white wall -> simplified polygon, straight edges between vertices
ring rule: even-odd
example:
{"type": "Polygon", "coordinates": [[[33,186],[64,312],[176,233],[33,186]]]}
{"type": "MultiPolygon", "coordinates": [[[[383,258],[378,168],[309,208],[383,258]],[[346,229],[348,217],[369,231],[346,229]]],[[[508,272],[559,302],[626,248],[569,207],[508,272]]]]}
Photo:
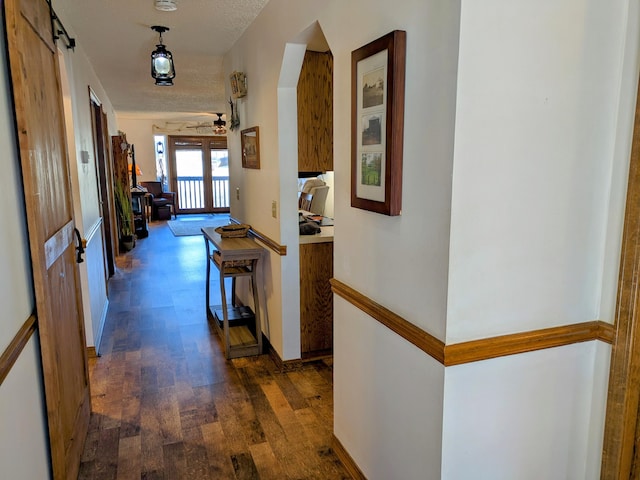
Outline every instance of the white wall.
{"type": "MultiPolygon", "coordinates": [[[[597,0],[489,1],[462,1],[461,30],[453,188],[447,343],[598,319],[609,212],[622,212],[624,197],[618,196],[616,204],[609,204],[613,158],[622,70],[625,17],[624,1],[606,5],[597,0]]],[[[618,263],[620,228],[609,233],[619,240],[609,244],[618,263]]],[[[628,153],[615,160],[628,164],[628,153]]],[[[612,310],[603,319],[612,322],[612,310]]]]}
{"type": "Polygon", "coordinates": [[[445,334],[448,257],[456,77],[459,3],[438,1],[368,2],[350,2],[353,11],[343,11],[342,2],[332,2],[329,10],[319,17],[334,56],[334,115],[335,225],[334,276],[442,340],[445,334]],[[389,217],[350,207],[351,51],[395,29],[407,30],[407,65],[406,69],[402,216],[389,217]],[[363,19],[354,26],[353,19],[355,15],[363,19]]]}
{"type": "MultiPolygon", "coordinates": [[[[594,358],[603,345],[599,342],[587,342],[560,348],[554,348],[447,368],[445,372],[442,477],[448,480],[479,479],[504,480],[518,479],[527,480],[578,480],[599,478],[603,426],[602,403],[592,403],[593,391],[606,392],[608,375],[596,374],[594,358]],[[595,418],[597,435],[591,435],[589,418],[595,418]]],[[[604,347],[606,354],[597,356],[607,368],[611,348],[604,347]]]]}
{"type": "Polygon", "coordinates": [[[3,478],[21,480],[50,478],[47,423],[45,413],[43,388],[40,382],[40,350],[36,332],[25,347],[0,388],[0,462],[3,478]]]}
{"type": "MultiPolygon", "coordinates": [[[[0,211],[0,302],[3,311],[0,317],[0,354],[4,351],[24,323],[33,312],[35,305],[32,291],[30,262],[23,205],[19,158],[15,138],[12,109],[6,64],[4,35],[0,35],[0,143],[3,147],[2,168],[4,173],[0,181],[0,197],[3,207],[0,211]]],[[[44,394],[40,379],[39,349],[36,338],[37,331],[26,346],[7,377],[0,387],[0,462],[3,477],[19,479],[49,479],[48,452],[47,447],[48,435],[43,403],[44,394]]]]}
{"type": "MultiPolygon", "coordinates": [[[[604,4],[596,0],[533,1],[488,0],[480,3],[462,0],[451,227],[447,344],[599,319],[612,323],[625,195],[620,192],[629,159],[629,135],[633,111],[626,102],[635,97],[637,77],[637,26],[627,23],[628,3],[604,4]]],[[[449,368],[445,375],[445,401],[443,475],[447,478],[468,478],[471,471],[476,478],[599,478],[610,348],[600,343],[589,343],[449,368]]]]}
{"type": "MultiPolygon", "coordinates": [[[[629,163],[625,161],[630,155],[631,138],[633,133],[632,129],[627,127],[635,115],[636,98],[640,64],[638,63],[640,44],[640,1],[627,1],[626,24],[620,26],[620,33],[624,39],[624,45],[621,57],[621,78],[616,125],[616,135],[613,153],[614,162],[611,166],[611,181],[609,193],[609,204],[613,206],[622,204],[626,199],[629,163]]],[[[620,259],[619,251],[621,243],[621,234],[624,217],[624,210],[611,209],[609,213],[603,271],[603,285],[600,302],[600,318],[607,319],[613,318],[616,305],[617,284],[620,259]]]]}
{"type": "Polygon", "coordinates": [[[153,128],[154,124],[162,124],[159,120],[144,118],[137,116],[131,116],[124,113],[117,113],[118,128],[126,134],[127,141],[135,146],[135,155],[136,163],[142,171],[142,175],[137,176],[138,184],[142,181],[155,181],[157,178],[156,155],[156,151],[153,128]]]}
{"type": "Polygon", "coordinates": [[[440,476],[443,426],[442,419],[445,367],[423,352],[352,306],[339,297],[335,297],[334,304],[335,323],[334,328],[334,433],[369,480],[404,479],[434,479],[445,478],[440,476]]]}

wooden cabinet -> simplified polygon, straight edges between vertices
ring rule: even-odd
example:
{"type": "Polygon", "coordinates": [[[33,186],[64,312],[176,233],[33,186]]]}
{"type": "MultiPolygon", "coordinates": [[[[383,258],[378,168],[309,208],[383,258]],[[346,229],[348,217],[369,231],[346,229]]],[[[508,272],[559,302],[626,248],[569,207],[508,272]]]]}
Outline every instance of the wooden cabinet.
{"type": "Polygon", "coordinates": [[[333,171],[333,58],[331,53],[306,51],[297,87],[298,123],[298,172],[320,172],[333,171]]]}
{"type": "Polygon", "coordinates": [[[333,275],[333,242],[300,244],[300,301],[301,355],[303,359],[330,354],[332,353],[333,337],[333,296],[329,281],[333,275]]]}

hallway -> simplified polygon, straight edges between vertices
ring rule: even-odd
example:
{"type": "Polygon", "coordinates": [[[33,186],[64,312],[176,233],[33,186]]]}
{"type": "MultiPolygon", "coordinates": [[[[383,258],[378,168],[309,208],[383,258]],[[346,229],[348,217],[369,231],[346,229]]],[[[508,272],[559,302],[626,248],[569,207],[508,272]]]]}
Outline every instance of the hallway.
{"type": "Polygon", "coordinates": [[[267,355],[225,361],[215,330],[208,328],[205,312],[205,248],[202,236],[174,237],[165,221],[149,224],[150,236],[139,241],[132,251],[118,259],[118,270],[109,283],[109,308],[99,356],[89,360],[92,407],[92,414],[78,479],[142,479],[146,480],[219,479],[350,479],[330,447],[333,421],[332,361],[314,362],[297,371],[279,373],[267,355]]]}

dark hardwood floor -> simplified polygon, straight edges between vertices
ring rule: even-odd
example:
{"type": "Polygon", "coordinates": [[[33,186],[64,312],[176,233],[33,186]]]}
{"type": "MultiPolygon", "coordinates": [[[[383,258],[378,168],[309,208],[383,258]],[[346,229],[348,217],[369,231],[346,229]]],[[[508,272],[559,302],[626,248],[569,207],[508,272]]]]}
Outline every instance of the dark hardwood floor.
{"type": "Polygon", "coordinates": [[[330,447],[333,421],[332,361],[310,362],[300,370],[280,374],[267,355],[226,361],[214,330],[208,327],[205,312],[205,246],[202,236],[174,237],[165,222],[150,223],[150,237],[138,241],[134,250],[118,258],[118,271],[109,284],[109,307],[99,358],[90,359],[92,415],[78,479],[163,479],[170,480],[193,479],[346,479],[350,478],[330,447]]]}

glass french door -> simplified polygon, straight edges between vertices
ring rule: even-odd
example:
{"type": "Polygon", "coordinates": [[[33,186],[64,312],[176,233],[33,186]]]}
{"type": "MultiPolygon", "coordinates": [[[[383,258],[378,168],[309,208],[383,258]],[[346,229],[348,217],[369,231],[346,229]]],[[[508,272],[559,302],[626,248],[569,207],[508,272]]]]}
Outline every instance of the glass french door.
{"type": "Polygon", "coordinates": [[[226,136],[199,136],[195,137],[177,136],[169,136],[170,180],[171,191],[177,192],[177,213],[214,213],[229,212],[229,185],[228,154],[226,136]]]}

